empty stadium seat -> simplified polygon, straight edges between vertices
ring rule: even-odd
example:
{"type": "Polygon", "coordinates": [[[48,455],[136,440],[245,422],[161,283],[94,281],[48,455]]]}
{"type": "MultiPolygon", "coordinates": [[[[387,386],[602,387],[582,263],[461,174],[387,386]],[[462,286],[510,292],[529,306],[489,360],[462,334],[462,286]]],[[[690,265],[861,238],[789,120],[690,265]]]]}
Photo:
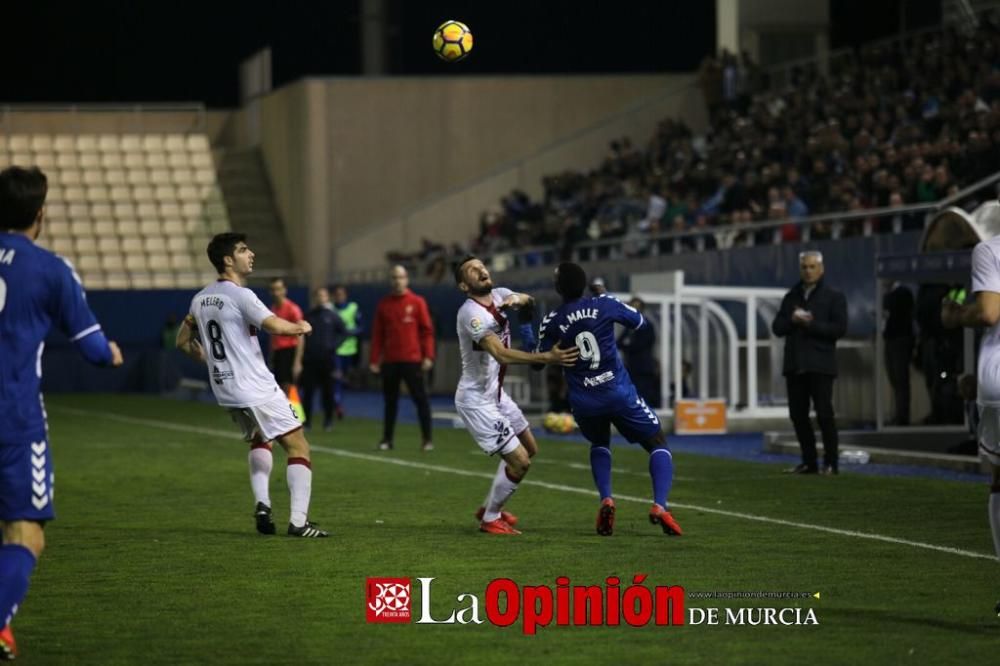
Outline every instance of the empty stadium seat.
{"type": "Polygon", "coordinates": [[[187,148],[191,153],[203,152],[207,152],[211,149],[207,137],[202,134],[192,134],[187,136],[187,148]]]}
{"type": "Polygon", "coordinates": [[[102,237],[112,236],[117,237],[117,227],[115,222],[109,217],[102,219],[95,219],[94,226],[94,232],[97,236],[102,237]]]}
{"type": "Polygon", "coordinates": [[[166,151],[171,152],[176,152],[185,153],[187,150],[187,142],[185,139],[184,135],[176,134],[169,134],[164,137],[163,146],[166,151]]]}
{"type": "Polygon", "coordinates": [[[137,202],[155,201],[154,189],[152,186],[146,185],[137,185],[132,189],[131,198],[137,202]]]}
{"type": "Polygon", "coordinates": [[[122,153],[118,152],[112,153],[103,153],[100,157],[100,164],[103,169],[114,169],[124,167],[124,157],[122,153]]]}
{"type": "Polygon", "coordinates": [[[141,229],[139,224],[136,220],[130,219],[117,220],[118,227],[117,227],[119,235],[126,237],[141,237],[141,229]]]}
{"type": "Polygon", "coordinates": [[[119,255],[121,252],[121,245],[117,235],[113,235],[109,236],[103,236],[98,238],[98,250],[103,256],[114,255],[119,255]]]}
{"type": "Polygon", "coordinates": [[[170,271],[170,259],[168,255],[163,253],[155,253],[143,258],[152,272],[161,271],[170,271]]]}
{"type": "Polygon", "coordinates": [[[103,202],[110,201],[110,195],[107,187],[101,184],[87,185],[86,192],[87,199],[92,202],[103,202]]]}
{"type": "Polygon", "coordinates": [[[136,273],[129,276],[126,279],[130,288],[135,289],[149,289],[153,288],[153,284],[152,277],[147,274],[136,273]]]}
{"type": "Polygon", "coordinates": [[[13,152],[26,152],[30,150],[30,138],[28,135],[18,134],[13,134],[8,137],[7,146],[8,151],[13,152]]]}
{"type": "Polygon", "coordinates": [[[134,253],[139,253],[144,251],[143,240],[141,237],[136,236],[134,237],[124,237],[121,242],[121,250],[123,254],[134,253]]]}
{"type": "Polygon", "coordinates": [[[121,135],[120,144],[121,152],[130,153],[138,153],[142,151],[142,137],[138,135],[130,134],[121,135]]]}
{"type": "Polygon", "coordinates": [[[202,285],[215,277],[202,251],[213,231],[227,226],[209,141],[205,134],[81,133],[0,133],[0,164],[39,165],[50,179],[41,245],[71,260],[89,288],[130,288],[202,285]],[[215,203],[207,210],[206,199],[215,203]]]}
{"type": "Polygon", "coordinates": [[[75,141],[73,135],[59,134],[53,137],[52,144],[52,148],[57,154],[75,151],[75,141]]]}
{"type": "Polygon", "coordinates": [[[192,271],[195,267],[193,257],[189,254],[176,254],[171,256],[171,266],[174,270],[185,271],[192,271]]]}
{"type": "MultiPolygon", "coordinates": [[[[113,217],[113,209],[111,203],[95,203],[91,205],[90,214],[92,218],[99,221],[104,220],[111,220],[113,217]]],[[[96,233],[102,233],[99,229],[96,233]]]]}
{"type": "Polygon", "coordinates": [[[102,269],[106,272],[121,271],[125,269],[125,255],[118,253],[113,254],[108,254],[101,257],[101,263],[102,269]]]}
{"type": "Polygon", "coordinates": [[[107,153],[118,152],[120,149],[120,140],[118,135],[112,134],[103,134],[98,137],[98,147],[101,152],[107,153]]]}
{"type": "Polygon", "coordinates": [[[176,288],[178,285],[175,276],[171,273],[165,273],[159,272],[152,275],[153,288],[176,288]]]}

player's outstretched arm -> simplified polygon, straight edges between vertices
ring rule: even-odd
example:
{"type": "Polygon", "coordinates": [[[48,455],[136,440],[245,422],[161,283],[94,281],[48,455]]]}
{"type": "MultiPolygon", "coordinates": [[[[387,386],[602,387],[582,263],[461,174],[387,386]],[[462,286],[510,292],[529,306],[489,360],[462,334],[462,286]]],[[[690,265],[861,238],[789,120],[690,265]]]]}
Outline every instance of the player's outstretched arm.
{"type": "Polygon", "coordinates": [[[515,293],[510,294],[504,298],[500,305],[500,309],[514,308],[519,309],[525,307],[534,307],[534,299],[530,295],[522,293],[515,293]]]}
{"type": "Polygon", "coordinates": [[[479,341],[480,346],[500,363],[505,364],[536,364],[540,363],[565,366],[569,367],[575,364],[579,356],[579,351],[577,347],[561,348],[557,342],[550,351],[535,353],[531,353],[505,347],[496,335],[487,335],[479,341]]]}
{"type": "Polygon", "coordinates": [[[200,362],[205,362],[204,352],[202,347],[196,336],[196,323],[194,317],[190,314],[186,316],[178,330],[174,345],[180,350],[192,358],[200,362]]]}
{"type": "Polygon", "coordinates": [[[946,328],[967,327],[988,327],[996,325],[1000,319],[1000,293],[985,291],[978,291],[974,302],[967,305],[961,305],[947,297],[942,303],[941,317],[942,323],[946,328]]]}
{"type": "Polygon", "coordinates": [[[275,335],[285,335],[290,336],[307,335],[312,332],[312,325],[307,321],[303,320],[296,322],[291,322],[273,315],[268,317],[261,322],[261,327],[270,334],[275,335]]]}

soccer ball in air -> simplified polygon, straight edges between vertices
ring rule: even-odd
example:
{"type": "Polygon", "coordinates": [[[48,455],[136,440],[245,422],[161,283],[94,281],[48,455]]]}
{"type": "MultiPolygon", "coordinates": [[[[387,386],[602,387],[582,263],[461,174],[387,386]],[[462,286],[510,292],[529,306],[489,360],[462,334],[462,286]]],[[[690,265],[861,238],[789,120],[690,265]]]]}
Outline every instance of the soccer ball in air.
{"type": "Polygon", "coordinates": [[[459,21],[449,20],[440,25],[436,30],[433,37],[433,47],[436,54],[442,59],[449,62],[455,62],[466,57],[472,49],[473,43],[473,35],[467,26],[459,21]]]}

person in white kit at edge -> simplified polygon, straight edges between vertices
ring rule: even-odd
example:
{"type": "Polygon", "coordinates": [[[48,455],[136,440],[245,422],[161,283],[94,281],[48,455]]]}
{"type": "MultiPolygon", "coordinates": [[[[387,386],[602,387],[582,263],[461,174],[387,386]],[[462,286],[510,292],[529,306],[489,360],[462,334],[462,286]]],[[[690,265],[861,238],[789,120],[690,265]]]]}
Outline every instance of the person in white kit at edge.
{"type": "MultiPolygon", "coordinates": [[[[980,346],[977,371],[979,423],[977,436],[980,455],[990,463],[992,474],[988,512],[995,550],[1000,559],[1000,236],[975,245],[972,257],[972,290],[976,299],[968,305],[961,305],[948,297],[942,302],[941,319],[945,327],[986,327],[980,346]]],[[[1000,601],[993,610],[1000,616],[1000,601]]]]}

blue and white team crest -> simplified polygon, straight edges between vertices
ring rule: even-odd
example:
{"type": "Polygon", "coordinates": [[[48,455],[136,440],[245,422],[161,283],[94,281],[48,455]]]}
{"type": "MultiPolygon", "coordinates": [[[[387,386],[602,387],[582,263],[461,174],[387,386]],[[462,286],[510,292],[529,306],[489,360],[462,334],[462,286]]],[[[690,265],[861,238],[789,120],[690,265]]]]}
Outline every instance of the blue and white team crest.
{"type": "Polygon", "coordinates": [[[32,484],[31,482],[32,494],[31,501],[36,510],[41,510],[47,507],[53,499],[54,491],[53,487],[54,481],[54,475],[47,474],[47,444],[44,440],[30,443],[31,454],[30,458],[31,464],[32,484]]]}

